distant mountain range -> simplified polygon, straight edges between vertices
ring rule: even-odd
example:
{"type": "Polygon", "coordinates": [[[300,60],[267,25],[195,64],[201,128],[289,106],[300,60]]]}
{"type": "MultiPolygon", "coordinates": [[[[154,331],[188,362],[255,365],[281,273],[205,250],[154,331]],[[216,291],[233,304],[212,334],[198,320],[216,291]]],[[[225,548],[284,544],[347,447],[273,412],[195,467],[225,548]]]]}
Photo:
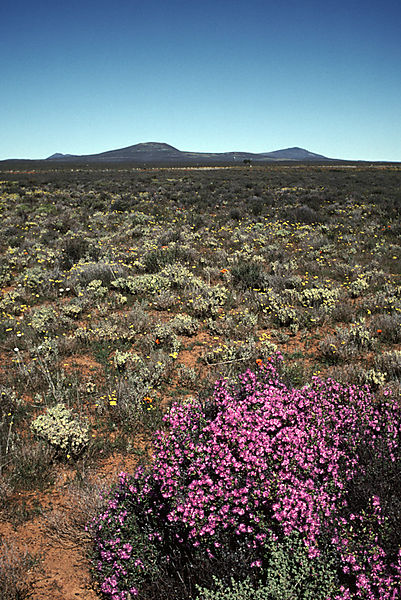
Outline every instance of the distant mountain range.
{"type": "Polygon", "coordinates": [[[180,164],[218,165],[225,164],[240,164],[245,162],[258,163],[282,161],[333,161],[337,159],[331,159],[298,147],[289,148],[266,153],[233,152],[216,153],[194,152],[182,151],[166,143],[152,142],[134,144],[124,148],[88,155],[76,155],[56,153],[45,159],[49,161],[66,162],[105,163],[116,162],[142,164],[165,164],[169,165],[180,164]]]}

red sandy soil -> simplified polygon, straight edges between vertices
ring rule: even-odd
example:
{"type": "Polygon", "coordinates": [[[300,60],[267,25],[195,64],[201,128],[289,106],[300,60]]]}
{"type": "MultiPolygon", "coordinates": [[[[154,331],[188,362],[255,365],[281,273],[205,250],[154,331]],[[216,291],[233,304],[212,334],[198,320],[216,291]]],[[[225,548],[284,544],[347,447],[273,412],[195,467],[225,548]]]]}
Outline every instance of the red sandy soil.
{"type": "MultiPolygon", "coordinates": [[[[39,515],[19,525],[14,526],[8,522],[4,522],[0,512],[0,538],[15,545],[22,552],[28,550],[31,555],[39,555],[43,558],[38,566],[26,574],[26,580],[31,586],[29,598],[33,600],[95,600],[101,597],[96,591],[96,584],[91,580],[88,553],[90,549],[90,540],[88,535],[78,529],[69,520],[75,509],[74,497],[69,491],[73,471],[60,467],[55,485],[43,492],[26,492],[9,499],[16,509],[24,501],[28,509],[34,501],[39,508],[39,515]]],[[[137,457],[115,455],[105,460],[97,469],[95,480],[100,487],[106,487],[117,480],[118,473],[122,471],[133,472],[137,461],[137,457]]]]}

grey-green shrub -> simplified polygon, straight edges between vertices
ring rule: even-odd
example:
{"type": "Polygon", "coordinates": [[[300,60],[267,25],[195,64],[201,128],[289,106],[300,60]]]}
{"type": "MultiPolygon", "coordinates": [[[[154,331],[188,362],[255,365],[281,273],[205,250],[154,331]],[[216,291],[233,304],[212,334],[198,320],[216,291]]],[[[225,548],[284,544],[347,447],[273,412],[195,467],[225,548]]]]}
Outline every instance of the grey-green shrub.
{"type": "Polygon", "coordinates": [[[213,577],[215,588],[211,589],[199,586],[196,586],[198,594],[194,600],[271,600],[269,589],[264,587],[255,588],[249,579],[242,581],[236,581],[232,578],[229,585],[226,584],[215,577],[213,577]]]}
{"type": "Polygon", "coordinates": [[[68,279],[68,285],[74,287],[78,285],[85,286],[93,280],[99,280],[104,284],[108,285],[111,281],[123,276],[126,270],[121,264],[114,262],[102,261],[96,262],[82,259],[70,269],[68,279]]]}
{"type": "Polygon", "coordinates": [[[96,299],[98,299],[98,300],[102,299],[107,295],[108,291],[107,287],[106,287],[102,285],[102,281],[99,279],[93,279],[93,280],[89,282],[86,288],[87,292],[96,299]]]}
{"type": "Polygon", "coordinates": [[[245,341],[233,341],[228,345],[224,344],[213,348],[202,356],[202,360],[207,364],[216,364],[233,361],[240,361],[249,360],[257,356],[258,352],[254,340],[247,340],[245,341]]]}
{"type": "Polygon", "coordinates": [[[352,324],[348,332],[348,340],[352,343],[358,348],[362,350],[366,350],[370,349],[374,346],[375,340],[372,336],[369,330],[366,328],[364,319],[361,319],[357,322],[352,324]]]}
{"type": "Polygon", "coordinates": [[[186,366],[187,365],[183,365],[177,369],[177,377],[180,384],[184,386],[194,386],[199,380],[199,374],[194,368],[186,366]]]}
{"type": "Polygon", "coordinates": [[[31,424],[31,429],[36,436],[43,439],[60,455],[66,455],[77,456],[83,452],[89,443],[89,431],[88,427],[72,415],[71,411],[65,407],[61,402],[54,407],[47,409],[46,413],[37,417],[31,424]]]}
{"type": "Polygon", "coordinates": [[[348,289],[351,297],[354,298],[360,297],[364,291],[365,292],[369,287],[369,284],[365,279],[361,277],[356,280],[350,283],[348,289]]]}
{"type": "Polygon", "coordinates": [[[83,307],[76,301],[72,301],[72,302],[64,304],[61,307],[61,314],[66,317],[73,319],[78,317],[82,312],[83,311],[83,307]]]}
{"type": "Polygon", "coordinates": [[[334,307],[337,300],[339,296],[339,289],[331,289],[323,287],[315,287],[313,288],[307,288],[298,293],[299,302],[306,307],[318,307],[322,306],[325,310],[325,311],[330,312],[334,307]]]}
{"type": "Polygon", "coordinates": [[[325,600],[333,595],[338,589],[337,566],[334,559],[330,555],[330,546],[328,545],[318,558],[309,558],[307,548],[299,533],[295,531],[293,533],[284,537],[282,541],[271,540],[268,548],[269,552],[268,566],[264,575],[265,585],[264,589],[268,592],[269,596],[260,596],[271,600],[325,600]]]}
{"type": "Polygon", "coordinates": [[[299,321],[298,315],[297,311],[293,308],[289,306],[283,306],[278,308],[275,312],[274,317],[276,321],[282,326],[298,325],[299,321]]]}
{"type": "Polygon", "coordinates": [[[49,275],[43,267],[39,266],[34,266],[26,269],[23,273],[18,279],[21,284],[32,291],[39,291],[44,289],[47,285],[49,279],[49,275]]]}
{"type": "Polygon", "coordinates": [[[388,380],[394,379],[401,380],[401,350],[394,350],[392,351],[386,352],[376,357],[375,362],[375,367],[383,373],[385,373],[388,380]]]}
{"type": "Polygon", "coordinates": [[[160,345],[160,347],[166,351],[171,352],[178,352],[180,348],[181,343],[170,324],[171,323],[161,323],[156,325],[153,332],[153,337],[155,341],[156,345],[160,345]]]}
{"type": "Polygon", "coordinates": [[[140,361],[140,357],[136,354],[133,354],[129,352],[122,352],[117,349],[114,356],[113,361],[115,367],[118,371],[122,371],[126,369],[128,363],[131,362],[135,364],[140,361]]]}
{"type": "Polygon", "coordinates": [[[219,309],[224,306],[229,297],[229,291],[223,286],[209,286],[202,282],[202,285],[193,285],[187,292],[188,302],[188,309],[192,311],[195,316],[200,318],[205,317],[215,316],[219,313],[219,309]]]}
{"type": "Polygon", "coordinates": [[[57,318],[57,314],[54,309],[49,306],[42,306],[33,312],[30,319],[30,325],[36,332],[41,333],[46,333],[51,327],[55,325],[57,318]]]}
{"type": "Polygon", "coordinates": [[[181,335],[191,336],[195,334],[199,327],[199,321],[189,315],[185,314],[177,314],[169,323],[170,327],[177,333],[181,335]]]}
{"type": "Polygon", "coordinates": [[[127,315],[127,319],[130,327],[137,333],[143,333],[148,330],[151,324],[152,320],[149,314],[146,309],[146,303],[137,301],[133,305],[131,309],[127,315]]]}

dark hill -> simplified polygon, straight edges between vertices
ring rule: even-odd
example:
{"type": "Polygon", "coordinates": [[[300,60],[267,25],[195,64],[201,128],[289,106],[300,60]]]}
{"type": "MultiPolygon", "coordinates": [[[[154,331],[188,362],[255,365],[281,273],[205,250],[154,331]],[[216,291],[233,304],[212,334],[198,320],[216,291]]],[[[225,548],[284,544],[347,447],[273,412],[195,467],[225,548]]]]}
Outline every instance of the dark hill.
{"type": "Polygon", "coordinates": [[[298,147],[263,153],[252,153],[240,151],[236,152],[213,153],[181,151],[169,144],[157,142],[149,142],[137,144],[123,148],[90,155],[73,155],[56,153],[46,159],[54,161],[95,163],[104,162],[118,162],[142,164],[165,164],[169,165],[180,164],[200,164],[205,165],[240,164],[245,161],[253,163],[260,163],[280,161],[329,161],[334,160],[298,147]]]}

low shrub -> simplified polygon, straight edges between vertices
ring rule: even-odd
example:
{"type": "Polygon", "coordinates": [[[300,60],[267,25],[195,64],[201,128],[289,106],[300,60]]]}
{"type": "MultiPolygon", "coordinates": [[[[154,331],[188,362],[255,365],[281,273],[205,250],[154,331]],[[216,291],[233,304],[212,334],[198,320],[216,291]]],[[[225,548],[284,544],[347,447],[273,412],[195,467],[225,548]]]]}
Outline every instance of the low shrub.
{"type": "Polygon", "coordinates": [[[368,387],[344,386],[334,381],[315,378],[300,390],[287,388],[278,377],[279,358],[266,365],[261,364],[257,373],[247,370],[234,384],[222,379],[216,383],[213,397],[205,400],[190,398],[186,402],[174,404],[164,418],[167,429],[158,431],[154,444],[154,462],[148,467],[138,467],[132,476],[122,473],[105,509],[90,525],[94,541],[94,567],[104,596],[117,600],[163,598],[182,600],[196,597],[200,586],[212,590],[208,597],[220,600],[238,596],[222,595],[223,586],[245,590],[240,599],[349,599],[397,600],[401,587],[401,552],[399,537],[401,515],[400,458],[401,404],[389,394],[375,398],[368,387]],[[254,589],[266,588],[266,594],[253,595],[240,583],[247,580],[254,589]]]}
{"type": "Polygon", "coordinates": [[[45,440],[55,450],[56,454],[64,456],[77,456],[81,454],[87,446],[89,442],[89,435],[88,428],[72,415],[71,411],[66,408],[63,404],[60,403],[55,406],[47,410],[45,414],[39,416],[32,422],[31,427],[34,434],[38,437],[45,440]]]}
{"type": "Polygon", "coordinates": [[[343,328],[337,328],[334,335],[328,334],[319,344],[319,349],[323,359],[330,364],[335,364],[353,359],[358,353],[358,348],[357,343],[359,339],[364,340],[363,333],[359,329],[350,330],[343,328]]]}
{"type": "Polygon", "coordinates": [[[269,545],[270,558],[269,565],[262,581],[253,581],[250,577],[239,581],[232,578],[228,584],[220,579],[213,577],[213,588],[209,588],[197,586],[198,594],[196,600],[318,600],[327,600],[335,586],[337,581],[336,562],[330,551],[329,547],[314,561],[309,560],[307,549],[299,532],[295,531],[280,541],[272,538],[269,545]]]}
{"type": "Polygon", "coordinates": [[[57,322],[57,314],[53,308],[48,306],[42,306],[33,311],[29,323],[33,330],[37,333],[42,335],[47,333],[52,330],[55,326],[57,322]]]}
{"type": "Polygon", "coordinates": [[[379,340],[389,343],[401,343],[401,315],[397,314],[392,315],[384,314],[373,317],[371,324],[371,330],[373,330],[373,334],[376,335],[379,340]]]}
{"type": "Polygon", "coordinates": [[[23,273],[17,280],[24,286],[28,289],[33,292],[43,292],[47,289],[49,281],[49,276],[48,272],[40,266],[35,266],[26,269],[23,273]]]}
{"type": "Polygon", "coordinates": [[[265,288],[266,282],[265,273],[262,265],[256,262],[241,260],[232,267],[231,271],[233,284],[240,289],[244,290],[256,288],[261,289],[265,288]]]}
{"type": "Polygon", "coordinates": [[[357,298],[361,296],[363,292],[367,291],[369,287],[369,283],[362,277],[359,277],[359,278],[353,281],[349,284],[348,288],[351,298],[357,298]]]}
{"type": "Polygon", "coordinates": [[[14,450],[12,464],[12,470],[10,474],[10,482],[14,488],[29,490],[35,489],[36,490],[43,489],[53,483],[54,479],[54,467],[53,463],[54,455],[49,446],[46,446],[43,442],[39,441],[35,443],[32,439],[20,440],[14,450]]]}
{"type": "Polygon", "coordinates": [[[137,333],[143,333],[150,327],[152,320],[149,314],[146,309],[146,303],[135,302],[128,313],[127,318],[130,329],[131,328],[137,333]]]}
{"type": "Polygon", "coordinates": [[[191,316],[184,314],[177,314],[170,322],[169,324],[174,331],[179,334],[189,336],[195,335],[198,330],[199,326],[199,321],[191,316]]]}
{"type": "Polygon", "coordinates": [[[375,366],[382,372],[386,374],[388,380],[392,379],[401,380],[401,350],[394,350],[378,355],[375,359],[375,366]]]}

